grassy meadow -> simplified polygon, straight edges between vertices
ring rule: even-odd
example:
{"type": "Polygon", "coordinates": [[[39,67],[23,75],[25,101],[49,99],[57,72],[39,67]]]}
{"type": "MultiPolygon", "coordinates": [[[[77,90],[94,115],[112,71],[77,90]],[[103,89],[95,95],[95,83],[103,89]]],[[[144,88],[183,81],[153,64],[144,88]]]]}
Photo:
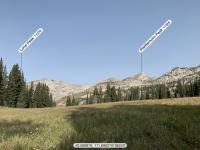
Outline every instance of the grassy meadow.
{"type": "Polygon", "coordinates": [[[127,149],[132,150],[149,150],[178,149],[183,150],[192,149],[190,150],[200,149],[200,98],[195,98],[172,99],[164,100],[149,100],[131,101],[111,103],[64,107],[36,109],[22,109],[6,108],[0,107],[0,150],[71,150],[74,142],[81,142],[85,143],[89,142],[93,142],[97,143],[102,142],[106,143],[119,142],[126,142],[128,145],[127,149]]]}

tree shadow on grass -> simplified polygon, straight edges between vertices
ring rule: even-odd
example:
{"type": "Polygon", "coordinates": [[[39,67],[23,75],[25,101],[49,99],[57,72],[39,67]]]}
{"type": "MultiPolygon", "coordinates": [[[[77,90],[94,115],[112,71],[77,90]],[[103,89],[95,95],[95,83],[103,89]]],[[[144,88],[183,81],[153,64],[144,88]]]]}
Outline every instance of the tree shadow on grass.
{"type": "Polygon", "coordinates": [[[9,138],[16,136],[29,136],[34,133],[39,132],[40,132],[41,127],[43,126],[42,124],[34,123],[30,120],[25,121],[17,120],[13,120],[9,121],[7,120],[3,120],[1,121],[0,122],[0,138],[1,136],[0,142],[4,141],[9,140],[9,138]]]}
{"type": "Polygon", "coordinates": [[[81,107],[77,110],[72,112],[70,119],[73,129],[74,127],[75,132],[70,138],[66,134],[66,136],[60,144],[57,149],[62,150],[69,150],[73,149],[73,143],[113,143],[117,142],[122,143],[127,143],[128,145],[127,149],[133,150],[136,149],[157,149],[155,150],[164,149],[200,149],[200,106],[181,106],[175,105],[171,106],[167,105],[116,105],[109,108],[103,108],[81,107]]]}

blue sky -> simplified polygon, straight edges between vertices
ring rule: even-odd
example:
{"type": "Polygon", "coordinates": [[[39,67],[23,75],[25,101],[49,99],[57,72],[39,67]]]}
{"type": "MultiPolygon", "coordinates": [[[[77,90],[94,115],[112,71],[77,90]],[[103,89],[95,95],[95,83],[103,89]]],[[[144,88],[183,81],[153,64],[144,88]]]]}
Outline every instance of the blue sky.
{"type": "Polygon", "coordinates": [[[150,76],[159,76],[177,66],[196,66],[200,64],[200,8],[200,0],[151,0],[73,0],[33,0],[0,0],[0,56],[4,59],[9,71],[14,63],[20,63],[20,56],[16,50],[40,27],[44,28],[44,32],[27,50],[23,56],[23,70],[28,81],[44,78],[59,80],[76,83],[88,83],[95,82],[110,77],[115,77],[120,79],[140,73],[140,56],[138,52],[139,47],[168,19],[172,19],[172,24],[144,53],[144,73],[150,76]]]}

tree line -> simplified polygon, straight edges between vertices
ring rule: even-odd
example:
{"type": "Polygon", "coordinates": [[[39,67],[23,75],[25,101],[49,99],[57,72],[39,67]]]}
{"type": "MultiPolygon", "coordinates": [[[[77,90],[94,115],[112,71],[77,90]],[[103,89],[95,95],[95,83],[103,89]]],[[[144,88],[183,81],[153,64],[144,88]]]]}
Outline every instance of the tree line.
{"type": "Polygon", "coordinates": [[[74,98],[76,97],[73,96],[67,96],[66,102],[66,106],[69,106],[78,105],[78,100],[74,98]]]}
{"type": "Polygon", "coordinates": [[[40,83],[37,84],[35,88],[34,87],[32,82],[28,87],[28,85],[25,80],[23,72],[20,69],[18,64],[13,65],[13,66],[9,74],[7,72],[6,65],[4,65],[3,60],[1,57],[0,62],[0,106],[14,107],[25,108],[33,108],[50,107],[55,105],[53,101],[52,95],[50,93],[48,86],[44,84],[40,83]]]}
{"type": "MultiPolygon", "coordinates": [[[[137,87],[133,87],[126,89],[122,89],[119,87],[117,88],[108,83],[105,90],[103,92],[102,87],[95,87],[93,91],[91,92],[87,92],[87,96],[83,99],[79,99],[79,101],[85,101],[86,104],[101,103],[111,102],[124,101],[136,100],[155,99],[175,98],[184,97],[189,97],[200,96],[200,77],[198,77],[193,80],[187,81],[183,80],[179,80],[175,82],[164,84],[154,84],[146,86],[137,87]]],[[[72,105],[71,99],[68,98],[67,105],[67,106],[72,105]]],[[[78,99],[77,100],[73,100],[77,102],[72,104],[74,105],[79,104],[78,99]]]]}

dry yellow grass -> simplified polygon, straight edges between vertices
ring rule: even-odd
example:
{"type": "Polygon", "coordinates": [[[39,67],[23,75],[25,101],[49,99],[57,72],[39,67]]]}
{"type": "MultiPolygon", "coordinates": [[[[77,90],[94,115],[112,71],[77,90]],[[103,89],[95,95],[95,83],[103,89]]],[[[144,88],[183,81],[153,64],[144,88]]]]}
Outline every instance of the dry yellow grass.
{"type": "MultiPolygon", "coordinates": [[[[118,105],[200,105],[200,97],[192,97],[190,98],[179,98],[163,99],[157,99],[143,100],[127,101],[114,102],[98,104],[85,105],[75,106],[71,106],[67,108],[71,109],[80,108],[89,107],[104,108],[113,107],[111,106],[118,105]]],[[[62,108],[64,107],[59,107],[62,108]]]]}
{"type": "Polygon", "coordinates": [[[162,141],[169,141],[168,149],[172,145],[178,148],[198,148],[198,143],[200,146],[200,141],[197,137],[196,133],[200,130],[197,126],[200,122],[197,117],[200,116],[198,112],[200,104],[200,97],[196,97],[192,98],[169,99],[155,100],[149,100],[127,101],[111,103],[97,104],[77,106],[36,109],[19,109],[0,107],[0,150],[10,150],[14,149],[19,150],[29,150],[36,149],[40,150],[59,149],[71,149],[74,141],[90,142],[113,142],[112,140],[116,141],[127,142],[132,147],[145,148],[140,146],[142,144],[146,144],[147,149],[157,148],[158,149],[162,147],[162,141]],[[174,136],[178,135],[177,138],[183,136],[192,143],[197,143],[197,145],[187,145],[180,139],[176,139],[170,143],[173,134],[174,136]],[[146,135],[146,131],[150,132],[160,143],[159,147],[154,147],[156,143],[152,144],[151,138],[146,135]],[[156,133],[161,133],[166,134],[166,137],[161,137],[164,136],[156,133]],[[182,133],[175,133],[177,129],[179,132],[179,127],[181,132],[182,133]],[[185,124],[190,128],[185,129],[185,124]],[[103,133],[107,133],[104,135],[100,135],[103,133]],[[147,143],[139,143],[142,141],[147,143]],[[175,130],[170,129],[175,127],[175,130]],[[122,137],[125,141],[122,141],[122,137]]]}

